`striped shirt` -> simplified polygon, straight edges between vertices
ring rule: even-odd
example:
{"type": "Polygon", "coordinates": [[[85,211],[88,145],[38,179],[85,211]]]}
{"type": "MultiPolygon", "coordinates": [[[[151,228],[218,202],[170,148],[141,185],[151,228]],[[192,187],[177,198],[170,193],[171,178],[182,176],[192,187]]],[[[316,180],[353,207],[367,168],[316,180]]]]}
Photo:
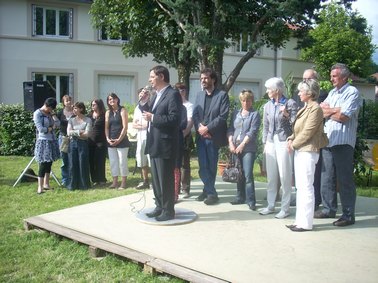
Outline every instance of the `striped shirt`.
{"type": "Polygon", "coordinates": [[[340,107],[341,109],[341,113],[350,118],[345,122],[339,122],[328,118],[325,123],[324,130],[327,135],[329,139],[328,147],[339,145],[344,145],[346,144],[355,147],[357,129],[358,119],[358,114],[361,101],[360,100],[360,96],[358,90],[353,86],[347,83],[339,89],[334,88],[330,92],[328,96],[324,102],[329,104],[331,108],[340,107]]]}

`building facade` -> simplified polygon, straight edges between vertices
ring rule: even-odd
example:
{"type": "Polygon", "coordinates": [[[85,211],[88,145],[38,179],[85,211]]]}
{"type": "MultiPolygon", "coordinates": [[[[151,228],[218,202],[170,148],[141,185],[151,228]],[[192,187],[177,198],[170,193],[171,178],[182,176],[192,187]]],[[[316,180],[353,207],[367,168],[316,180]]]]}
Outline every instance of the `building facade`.
{"type": "MultiPolygon", "coordinates": [[[[149,69],[156,64],[151,56],[140,58],[125,58],[121,51],[122,39],[111,39],[92,27],[89,12],[91,1],[87,0],[0,0],[0,103],[10,104],[23,103],[23,82],[38,80],[48,81],[58,100],[65,94],[72,96],[75,101],[89,101],[95,98],[105,99],[108,93],[113,92],[117,93],[121,99],[121,103],[127,102],[133,104],[137,101],[136,90],[148,84],[149,69]]],[[[299,51],[295,49],[296,43],[293,39],[285,45],[285,49],[274,50],[264,47],[259,50],[258,54],[245,65],[229,94],[237,95],[243,88],[251,88],[259,99],[264,93],[264,82],[269,78],[275,76],[285,77],[290,75],[299,81],[304,70],[312,65],[299,60],[299,51]]],[[[244,52],[242,42],[226,50],[223,69],[225,76],[229,74],[244,52]]],[[[192,74],[190,86],[190,100],[194,101],[196,93],[200,88],[199,74],[192,74]]],[[[177,70],[171,69],[171,84],[177,82],[177,70]]]]}

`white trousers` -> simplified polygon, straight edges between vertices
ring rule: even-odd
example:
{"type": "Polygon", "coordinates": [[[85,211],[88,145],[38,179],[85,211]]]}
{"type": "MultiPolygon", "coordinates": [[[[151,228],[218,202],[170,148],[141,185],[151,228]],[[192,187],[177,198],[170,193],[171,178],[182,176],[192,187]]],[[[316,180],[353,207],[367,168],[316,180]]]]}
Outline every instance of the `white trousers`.
{"type": "Polygon", "coordinates": [[[267,185],[267,194],[268,208],[272,210],[275,208],[275,203],[277,195],[279,188],[279,181],[281,184],[282,191],[281,206],[281,211],[287,213],[289,212],[291,195],[292,185],[292,154],[289,154],[287,150],[287,141],[279,141],[278,136],[274,134],[273,142],[266,142],[265,148],[266,162],[268,184],[267,185]]]}
{"type": "Polygon", "coordinates": [[[139,168],[146,167],[146,166],[151,167],[150,158],[149,154],[145,155],[147,154],[144,153],[145,151],[147,140],[145,139],[141,139],[137,141],[136,156],[137,165],[139,168]]]}
{"type": "Polygon", "coordinates": [[[111,174],[114,177],[121,176],[123,177],[128,175],[129,174],[128,165],[128,152],[129,148],[125,147],[126,148],[118,148],[108,147],[108,153],[110,166],[111,174]]]}
{"type": "Polygon", "coordinates": [[[314,206],[315,199],[313,183],[314,181],[315,166],[318,161],[319,157],[319,153],[315,152],[300,152],[296,150],[294,154],[294,166],[296,185],[297,190],[296,197],[296,216],[294,224],[295,225],[300,228],[307,229],[311,230],[313,226],[314,206]]]}

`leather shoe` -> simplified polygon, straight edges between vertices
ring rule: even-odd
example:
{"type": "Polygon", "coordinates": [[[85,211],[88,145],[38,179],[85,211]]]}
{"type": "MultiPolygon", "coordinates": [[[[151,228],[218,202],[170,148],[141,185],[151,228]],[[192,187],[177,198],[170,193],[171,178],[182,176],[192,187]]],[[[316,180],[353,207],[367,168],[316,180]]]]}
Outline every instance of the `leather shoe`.
{"type": "Polygon", "coordinates": [[[320,210],[316,211],[315,210],[314,217],[315,218],[335,218],[335,214],[327,214],[320,210]]]}
{"type": "Polygon", "coordinates": [[[208,195],[204,202],[207,205],[213,205],[217,203],[219,199],[217,196],[213,195],[209,195],[209,197],[208,195]]]}
{"type": "Polygon", "coordinates": [[[150,218],[156,217],[160,215],[161,213],[162,215],[162,209],[158,208],[155,208],[152,212],[146,213],[146,216],[150,218]]]}
{"type": "Polygon", "coordinates": [[[333,222],[333,225],[338,227],[342,227],[352,225],[355,223],[355,219],[353,218],[349,219],[343,218],[339,218],[337,221],[333,222]]]}
{"type": "Polygon", "coordinates": [[[293,227],[291,227],[290,230],[296,232],[301,232],[312,231],[307,229],[306,229],[295,226],[293,227]]]}
{"type": "Polygon", "coordinates": [[[248,206],[250,210],[255,211],[257,210],[255,209],[257,209],[255,204],[251,203],[248,203],[248,206]]]}
{"type": "Polygon", "coordinates": [[[246,203],[245,202],[239,199],[236,199],[232,201],[229,203],[232,205],[238,205],[246,203]]]}
{"type": "Polygon", "coordinates": [[[175,216],[174,213],[166,213],[164,212],[159,215],[160,216],[155,217],[155,220],[158,221],[166,221],[174,219],[175,216]]]}
{"type": "Polygon", "coordinates": [[[291,229],[297,226],[295,225],[284,225],[288,228],[291,229]]]}
{"type": "Polygon", "coordinates": [[[204,192],[203,192],[195,199],[198,201],[203,201],[207,198],[207,194],[204,192]]]}

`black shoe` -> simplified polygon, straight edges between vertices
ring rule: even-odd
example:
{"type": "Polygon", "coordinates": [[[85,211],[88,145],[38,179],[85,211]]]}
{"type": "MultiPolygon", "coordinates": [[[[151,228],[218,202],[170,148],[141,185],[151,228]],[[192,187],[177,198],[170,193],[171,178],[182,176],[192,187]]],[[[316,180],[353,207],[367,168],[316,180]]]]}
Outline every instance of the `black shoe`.
{"type": "Polygon", "coordinates": [[[163,210],[160,208],[155,208],[152,212],[146,213],[146,216],[150,218],[156,217],[160,215],[161,214],[163,210]]]}
{"type": "Polygon", "coordinates": [[[209,195],[204,201],[205,204],[208,205],[212,205],[216,204],[219,200],[219,198],[217,196],[213,195],[209,195]]]}
{"type": "Polygon", "coordinates": [[[295,225],[284,225],[288,228],[291,229],[297,226],[295,225]]]}
{"type": "Polygon", "coordinates": [[[207,194],[204,192],[203,192],[195,199],[198,201],[203,201],[207,198],[207,194]]]}
{"type": "Polygon", "coordinates": [[[296,227],[298,226],[293,226],[295,227],[291,227],[290,230],[296,232],[303,232],[310,231],[312,230],[296,227]]]}
{"type": "Polygon", "coordinates": [[[316,211],[315,210],[314,217],[315,218],[335,218],[335,214],[330,213],[328,214],[327,214],[320,210],[316,211]]]}
{"type": "Polygon", "coordinates": [[[231,205],[238,205],[243,204],[246,202],[239,199],[236,199],[230,202],[231,205]]]}
{"type": "Polygon", "coordinates": [[[352,225],[355,223],[355,220],[353,216],[351,219],[347,219],[342,217],[337,220],[338,221],[333,222],[333,225],[339,227],[343,227],[347,226],[352,225]]]}
{"type": "Polygon", "coordinates": [[[158,221],[166,221],[174,219],[175,216],[174,213],[166,213],[164,212],[159,215],[160,216],[155,217],[155,220],[158,221]]]}
{"type": "Polygon", "coordinates": [[[149,189],[149,183],[147,182],[142,182],[138,184],[136,188],[138,190],[149,189]]]}
{"type": "Polygon", "coordinates": [[[248,203],[248,206],[250,210],[255,211],[256,211],[256,205],[252,203],[248,203]]]}

